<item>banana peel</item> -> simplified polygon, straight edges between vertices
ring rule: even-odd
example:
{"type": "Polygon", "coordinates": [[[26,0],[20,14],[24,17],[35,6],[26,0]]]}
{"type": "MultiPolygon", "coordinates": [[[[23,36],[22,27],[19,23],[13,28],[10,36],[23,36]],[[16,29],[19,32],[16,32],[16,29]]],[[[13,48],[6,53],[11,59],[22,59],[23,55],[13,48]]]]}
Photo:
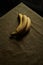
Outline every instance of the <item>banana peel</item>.
{"type": "Polygon", "coordinates": [[[20,36],[20,38],[25,35],[25,32],[29,31],[29,30],[31,26],[31,19],[25,15],[22,15],[20,12],[19,15],[18,14],[20,21],[20,22],[16,29],[17,30],[13,32],[12,31],[11,36],[18,37],[20,36]]]}

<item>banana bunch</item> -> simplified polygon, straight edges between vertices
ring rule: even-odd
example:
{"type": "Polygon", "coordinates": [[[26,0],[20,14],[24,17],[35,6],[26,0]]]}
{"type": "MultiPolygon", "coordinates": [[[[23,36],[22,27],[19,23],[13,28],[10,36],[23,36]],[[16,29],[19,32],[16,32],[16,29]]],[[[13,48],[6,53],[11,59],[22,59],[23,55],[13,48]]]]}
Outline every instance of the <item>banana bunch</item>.
{"type": "Polygon", "coordinates": [[[19,19],[19,23],[20,22],[16,29],[16,31],[11,33],[11,35],[13,35],[22,34],[24,29],[24,32],[29,30],[31,25],[31,19],[25,15],[22,15],[20,12],[18,15],[19,19]]]}

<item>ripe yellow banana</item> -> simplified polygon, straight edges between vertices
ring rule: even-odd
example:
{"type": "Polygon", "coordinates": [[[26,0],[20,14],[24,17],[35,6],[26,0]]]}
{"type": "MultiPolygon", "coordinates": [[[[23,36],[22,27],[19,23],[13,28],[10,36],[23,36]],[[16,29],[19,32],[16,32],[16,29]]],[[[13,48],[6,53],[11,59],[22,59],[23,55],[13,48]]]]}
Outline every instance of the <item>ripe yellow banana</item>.
{"type": "Polygon", "coordinates": [[[27,23],[27,16],[26,15],[22,15],[22,18],[20,15],[20,23],[16,30],[18,32],[22,31],[25,27],[27,23]]]}
{"type": "Polygon", "coordinates": [[[17,28],[16,27],[16,31],[11,33],[13,35],[14,33],[14,35],[20,32],[22,32],[22,29],[23,31],[25,27],[26,28],[25,31],[26,31],[30,28],[31,24],[31,19],[25,15],[19,14],[20,22],[17,28]]]}
{"type": "MultiPolygon", "coordinates": [[[[18,15],[20,20],[20,22],[17,28],[18,31],[18,28],[20,28],[22,24],[22,14],[18,13],[20,14],[18,15]]],[[[17,31],[11,33],[13,36],[13,34],[17,34],[17,31]]]]}
{"type": "Polygon", "coordinates": [[[26,31],[30,29],[31,24],[31,20],[28,16],[27,19],[27,24],[26,31]]]}

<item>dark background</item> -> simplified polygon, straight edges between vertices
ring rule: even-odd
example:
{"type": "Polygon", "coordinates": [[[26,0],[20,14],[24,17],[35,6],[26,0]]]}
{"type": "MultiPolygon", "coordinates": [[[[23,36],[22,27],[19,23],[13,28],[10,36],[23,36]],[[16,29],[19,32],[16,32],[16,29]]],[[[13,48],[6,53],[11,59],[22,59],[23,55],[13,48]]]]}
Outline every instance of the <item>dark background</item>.
{"type": "Polygon", "coordinates": [[[35,11],[40,15],[43,16],[43,0],[0,0],[0,7],[1,5],[0,12],[0,16],[2,16],[10,10],[21,2],[23,2],[24,3],[35,11]]]}

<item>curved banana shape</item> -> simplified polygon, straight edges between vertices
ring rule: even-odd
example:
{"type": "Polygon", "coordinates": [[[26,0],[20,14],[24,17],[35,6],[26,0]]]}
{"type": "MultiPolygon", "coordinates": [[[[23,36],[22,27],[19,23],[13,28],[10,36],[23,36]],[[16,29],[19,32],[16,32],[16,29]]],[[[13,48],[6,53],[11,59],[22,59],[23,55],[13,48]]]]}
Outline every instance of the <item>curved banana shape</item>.
{"type": "Polygon", "coordinates": [[[31,25],[31,20],[28,16],[27,19],[27,24],[26,31],[30,29],[31,25]]]}
{"type": "Polygon", "coordinates": [[[27,16],[26,15],[22,15],[22,18],[20,15],[20,23],[16,30],[18,32],[22,31],[25,27],[27,22],[27,16]]]}
{"type": "MultiPolygon", "coordinates": [[[[20,22],[17,28],[18,31],[20,31],[18,29],[21,27],[22,23],[22,14],[19,13],[18,16],[20,20],[20,22]]],[[[17,34],[17,31],[13,32],[12,31],[11,35],[16,34],[17,34]]]]}
{"type": "Polygon", "coordinates": [[[16,31],[11,33],[11,35],[14,35],[24,30],[24,27],[26,32],[29,28],[30,30],[31,23],[31,19],[25,15],[23,15],[19,13],[20,22],[17,28],[16,27],[16,31]]]}
{"type": "Polygon", "coordinates": [[[20,23],[19,24],[16,30],[17,31],[19,31],[21,27],[22,23],[22,14],[19,14],[20,23]]]}

